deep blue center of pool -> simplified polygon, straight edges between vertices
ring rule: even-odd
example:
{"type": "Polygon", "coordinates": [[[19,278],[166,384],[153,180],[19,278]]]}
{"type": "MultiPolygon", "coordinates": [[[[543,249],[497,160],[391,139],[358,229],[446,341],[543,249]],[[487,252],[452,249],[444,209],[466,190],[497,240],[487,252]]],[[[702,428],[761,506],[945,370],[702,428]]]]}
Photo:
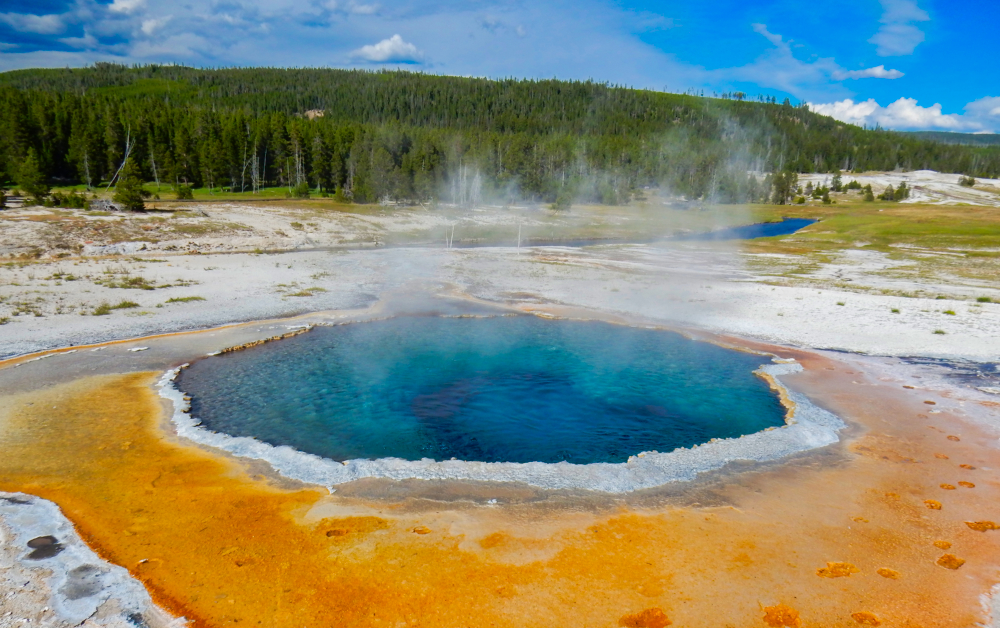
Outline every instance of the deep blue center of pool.
{"type": "Polygon", "coordinates": [[[248,436],[336,460],[391,457],[521,462],[623,462],[640,451],[669,451],[719,438],[735,437],[784,424],[784,410],[769,385],[751,373],[767,359],[684,338],[675,333],[592,322],[559,321],[522,316],[483,318],[403,317],[382,321],[320,328],[293,338],[198,361],[181,373],[177,386],[192,397],[192,412],[207,428],[237,436],[248,436]]]}

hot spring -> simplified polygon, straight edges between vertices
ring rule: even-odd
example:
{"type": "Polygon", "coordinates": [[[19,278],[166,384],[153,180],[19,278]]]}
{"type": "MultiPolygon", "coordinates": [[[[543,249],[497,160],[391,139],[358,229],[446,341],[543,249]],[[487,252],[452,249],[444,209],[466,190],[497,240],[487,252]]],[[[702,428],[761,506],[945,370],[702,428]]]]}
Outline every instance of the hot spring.
{"type": "Polygon", "coordinates": [[[202,359],[180,373],[176,385],[191,398],[191,414],[210,430],[292,448],[336,461],[385,458],[515,462],[621,463],[640,451],[667,451],[784,425],[785,410],[767,382],[752,374],[767,358],[688,339],[676,333],[601,323],[543,319],[532,316],[468,318],[426,316],[315,328],[310,333],[244,350],[202,359]]]}

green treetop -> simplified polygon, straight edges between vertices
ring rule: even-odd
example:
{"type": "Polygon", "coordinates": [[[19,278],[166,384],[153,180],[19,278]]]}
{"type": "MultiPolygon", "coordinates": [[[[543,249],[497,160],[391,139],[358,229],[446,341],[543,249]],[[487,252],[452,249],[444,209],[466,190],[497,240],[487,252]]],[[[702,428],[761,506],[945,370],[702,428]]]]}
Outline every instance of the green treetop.
{"type": "Polygon", "coordinates": [[[113,201],[129,211],[141,211],[145,209],[144,200],[152,195],[143,188],[143,182],[139,176],[139,171],[130,157],[123,167],[119,177],[113,197],[113,201]]]}
{"type": "Polygon", "coordinates": [[[29,148],[26,156],[21,163],[17,173],[17,183],[19,188],[26,194],[32,197],[35,202],[41,203],[43,198],[49,193],[50,189],[45,177],[42,172],[36,152],[33,148],[29,148]]]}

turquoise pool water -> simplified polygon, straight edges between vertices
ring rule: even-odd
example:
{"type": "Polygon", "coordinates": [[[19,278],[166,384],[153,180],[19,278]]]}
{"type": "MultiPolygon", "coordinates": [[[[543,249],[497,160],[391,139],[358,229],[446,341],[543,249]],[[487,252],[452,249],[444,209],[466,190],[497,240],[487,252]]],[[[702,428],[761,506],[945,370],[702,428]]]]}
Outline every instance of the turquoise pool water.
{"type": "Polygon", "coordinates": [[[500,462],[621,462],[641,451],[669,451],[719,438],[733,437],[784,424],[784,409],[766,383],[751,373],[767,358],[686,339],[675,333],[592,322],[548,320],[530,316],[480,318],[402,317],[381,321],[320,328],[296,337],[198,361],[181,372],[176,385],[192,397],[192,414],[209,429],[237,436],[250,436],[335,460],[394,457],[412,460],[424,458],[500,462]]]}

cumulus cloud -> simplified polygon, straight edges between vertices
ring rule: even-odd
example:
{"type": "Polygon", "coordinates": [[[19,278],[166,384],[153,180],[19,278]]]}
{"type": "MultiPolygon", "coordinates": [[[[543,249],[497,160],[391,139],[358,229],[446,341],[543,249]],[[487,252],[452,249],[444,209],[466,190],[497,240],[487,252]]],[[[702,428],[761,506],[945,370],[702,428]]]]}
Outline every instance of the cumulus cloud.
{"type": "Polygon", "coordinates": [[[897,79],[903,77],[904,73],[894,69],[887,70],[882,64],[868,69],[847,71],[836,71],[831,75],[837,80],[871,78],[888,79],[897,79]]]}
{"type": "Polygon", "coordinates": [[[352,52],[350,57],[373,63],[420,63],[425,55],[414,45],[404,41],[400,35],[396,34],[373,45],[366,45],[352,52]]]}
{"type": "Polygon", "coordinates": [[[0,22],[5,23],[19,31],[40,34],[49,35],[61,33],[65,30],[65,26],[62,16],[54,14],[44,15],[39,15],[12,13],[0,13],[0,22]]]}
{"type": "Polygon", "coordinates": [[[850,99],[829,103],[808,103],[812,111],[852,124],[872,126],[879,125],[885,128],[905,130],[989,131],[1000,129],[1000,97],[987,97],[973,102],[966,105],[964,114],[944,114],[940,103],[923,108],[914,98],[901,98],[885,107],[881,106],[873,99],[856,103],[850,99]]]}
{"type": "Polygon", "coordinates": [[[993,118],[1000,125],[1000,97],[986,97],[967,104],[966,111],[971,115],[987,119],[993,118]]]}
{"type": "Polygon", "coordinates": [[[915,0],[880,0],[883,7],[883,14],[880,20],[881,25],[878,31],[869,41],[877,46],[876,52],[880,56],[899,56],[912,54],[917,45],[924,41],[926,35],[913,23],[928,21],[930,17],[924,10],[920,9],[915,0]]]}

